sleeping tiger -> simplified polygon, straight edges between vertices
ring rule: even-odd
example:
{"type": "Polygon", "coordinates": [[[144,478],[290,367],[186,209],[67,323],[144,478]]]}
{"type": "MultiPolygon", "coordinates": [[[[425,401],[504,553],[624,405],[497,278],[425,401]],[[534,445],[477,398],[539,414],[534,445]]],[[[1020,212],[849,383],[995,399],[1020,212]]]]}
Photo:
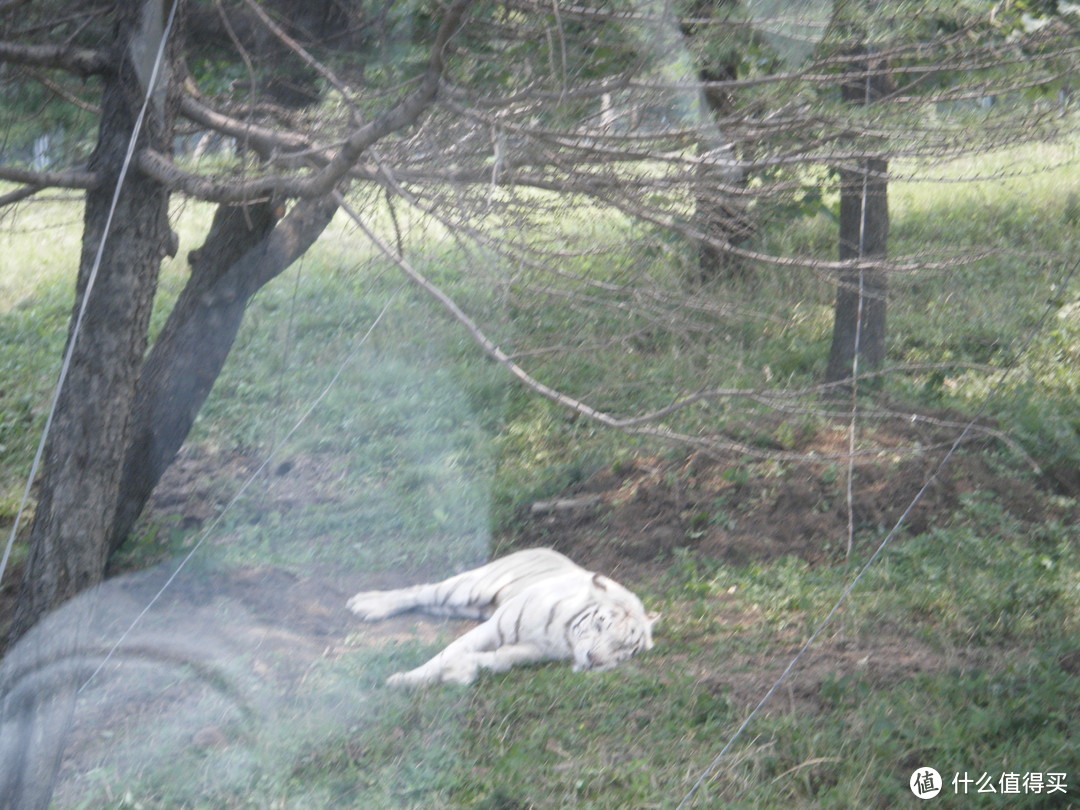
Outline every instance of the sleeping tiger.
{"type": "Polygon", "coordinates": [[[442,682],[469,684],[476,678],[481,669],[502,672],[517,664],[553,660],[572,659],[574,671],[611,669],[639,651],[653,648],[651,629],[659,614],[646,612],[636,595],[607,577],[587,571],[553,549],[539,548],[517,552],[438,583],[417,585],[396,590],[359,592],[347,602],[350,610],[364,621],[376,621],[414,609],[433,615],[477,619],[484,622],[461,636],[430,660],[415,669],[388,677],[388,686],[417,686],[442,682]]]}

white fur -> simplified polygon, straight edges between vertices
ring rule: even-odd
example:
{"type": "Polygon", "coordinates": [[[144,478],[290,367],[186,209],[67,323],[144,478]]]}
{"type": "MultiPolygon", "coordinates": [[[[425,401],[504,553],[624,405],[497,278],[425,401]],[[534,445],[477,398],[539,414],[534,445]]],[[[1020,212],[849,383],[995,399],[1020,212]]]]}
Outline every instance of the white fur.
{"type": "Polygon", "coordinates": [[[347,604],[362,620],[375,621],[414,609],[433,614],[478,619],[484,622],[461,636],[426,663],[411,671],[392,675],[387,684],[414,686],[440,682],[471,683],[482,668],[500,672],[520,663],[570,659],[575,671],[610,669],[636,652],[652,648],[651,628],[658,616],[645,611],[638,597],[611,579],[587,571],[556,551],[543,548],[517,552],[438,583],[418,585],[395,590],[359,592],[347,604]]]}

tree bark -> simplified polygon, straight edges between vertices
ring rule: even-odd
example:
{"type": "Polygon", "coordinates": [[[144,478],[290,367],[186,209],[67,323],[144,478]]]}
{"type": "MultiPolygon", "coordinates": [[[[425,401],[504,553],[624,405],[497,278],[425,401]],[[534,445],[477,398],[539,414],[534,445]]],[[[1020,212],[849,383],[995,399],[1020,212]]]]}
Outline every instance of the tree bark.
{"type": "MultiPolygon", "coordinates": [[[[148,88],[144,52],[155,53],[162,31],[165,0],[150,0],[144,5],[157,11],[142,14],[141,5],[120,6],[116,45],[119,55],[116,72],[106,75],[98,140],[88,168],[102,178],[102,184],[87,191],[84,213],[84,232],[76,292],[76,302],[68,338],[72,358],[46,445],[44,473],[30,538],[23,584],[11,632],[14,641],[44,613],[76,593],[101,581],[107,549],[106,540],[119,485],[137,376],[146,346],[147,327],[162,258],[170,252],[174,239],[168,223],[169,190],[163,184],[130,170],[120,188],[110,230],[105,234],[106,222],[138,113],[148,88]],[[99,266],[93,287],[83,304],[95,262],[99,266]],[[77,338],[71,347],[80,306],[84,309],[77,338]]],[[[171,151],[173,119],[178,99],[172,91],[171,65],[178,48],[174,37],[141,131],[138,144],[171,151]]]]}
{"type": "MultiPolygon", "coordinates": [[[[857,355],[865,371],[880,368],[885,358],[887,280],[881,268],[857,268],[840,274],[835,304],[832,340],[825,378],[830,384],[852,379],[857,355]]],[[[844,260],[882,259],[886,256],[889,221],[887,190],[887,160],[869,157],[857,168],[845,168],[840,170],[840,192],[839,259],[844,260]]],[[[853,105],[866,106],[890,92],[892,86],[882,60],[869,59],[854,68],[862,75],[842,85],[842,97],[853,105]]]]}
{"type": "Polygon", "coordinates": [[[153,490],[188,435],[195,418],[222,369],[235,340],[247,303],[257,290],[286,269],[310,247],[330,222],[338,206],[329,197],[299,202],[281,222],[279,206],[267,202],[244,206],[223,205],[217,210],[210,233],[202,247],[188,255],[193,271],[140,373],[134,409],[132,438],[128,447],[109,544],[110,555],[124,542],[153,490]]]}
{"type": "MultiPolygon", "coordinates": [[[[147,328],[161,260],[175,240],[168,223],[169,190],[154,179],[129,171],[121,184],[123,165],[144,99],[151,99],[136,144],[170,152],[175,111],[178,105],[174,79],[180,37],[170,36],[155,85],[149,84],[171,4],[163,0],[118,4],[111,71],[104,72],[101,116],[97,144],[87,167],[103,181],[87,191],[75,310],[68,338],[70,362],[45,449],[45,468],[31,531],[22,587],[9,637],[16,641],[51,608],[101,581],[108,547],[108,535],[118,492],[138,371],[146,345],[147,328]],[[106,227],[115,192],[116,204],[111,227],[106,227]]],[[[0,723],[4,730],[0,776],[0,808],[35,810],[49,805],[79,682],[74,671],[39,693],[23,684],[0,684],[0,723]]],[[[58,656],[75,660],[80,638],[73,627],[58,656]]]]}

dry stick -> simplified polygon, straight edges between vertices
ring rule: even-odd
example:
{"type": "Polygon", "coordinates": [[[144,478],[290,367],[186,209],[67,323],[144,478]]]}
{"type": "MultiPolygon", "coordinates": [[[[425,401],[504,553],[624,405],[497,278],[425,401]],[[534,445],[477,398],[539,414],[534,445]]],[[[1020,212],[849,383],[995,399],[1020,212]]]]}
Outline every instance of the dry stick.
{"type": "Polygon", "coordinates": [[[405,259],[394,251],[392,247],[374,232],[352,208],[340,193],[335,191],[332,196],[344,212],[350,217],[372,242],[414,282],[435,299],[457,319],[487,354],[530,388],[548,399],[578,412],[611,427],[622,427],[622,420],[595,409],[536,380],[510,358],[508,354],[486,336],[476,323],[447,295],[418,271],[405,259]]]}
{"type": "MultiPolygon", "coordinates": [[[[488,355],[530,389],[547,399],[612,428],[619,429],[632,434],[648,436],[708,452],[725,451],[752,457],[802,461],[806,459],[805,454],[792,452],[763,451],[738,442],[689,435],[660,426],[637,426],[676,409],[672,406],[654,413],[636,417],[620,418],[596,409],[533,378],[483,332],[477,324],[445,293],[394,251],[389,244],[370,229],[339,193],[335,192],[334,198],[341,208],[385,255],[401,269],[406,276],[439,302],[461,324],[488,355]]],[[[819,456],[822,460],[834,456],[819,456]]]]}
{"type": "MultiPolygon", "coordinates": [[[[511,359],[509,355],[490,339],[480,328],[450,297],[413,267],[408,261],[394,251],[389,244],[370,229],[339,192],[334,192],[334,198],[341,208],[385,255],[401,269],[406,276],[439,302],[461,324],[488,355],[533,391],[550,400],[610,427],[692,446],[705,450],[720,448],[748,454],[754,453],[753,448],[734,442],[721,442],[682,434],[663,427],[632,427],[655,417],[651,415],[621,419],[592,407],[537,380],[511,359]]],[[[770,457],[805,458],[802,454],[770,453],[770,457]]]]}
{"type": "MultiPolygon", "coordinates": [[[[224,9],[221,0],[214,0],[214,6],[221,21],[222,26],[244,64],[248,74],[249,94],[252,103],[256,102],[259,88],[255,69],[250,55],[239,38],[224,9]]],[[[245,131],[245,137],[240,142],[245,150],[250,148],[249,135],[245,131]]]]}
{"type": "MultiPolygon", "coordinates": [[[[607,425],[630,432],[682,443],[706,451],[722,450],[756,458],[805,461],[808,457],[803,453],[766,451],[736,442],[689,436],[665,429],[639,428],[635,426],[655,421],[701,401],[717,398],[744,397],[754,399],[775,408],[779,408],[764,389],[715,389],[700,390],[682,397],[662,408],[641,415],[618,418],[604,413],[609,421],[599,420],[607,425]]],[[[456,226],[438,211],[425,205],[398,183],[394,174],[376,157],[381,179],[413,206],[453,230],[456,226]]],[[[487,348],[488,339],[479,340],[480,329],[443,292],[430,293],[448,308],[492,357],[512,370],[487,348]]],[[[513,373],[527,385],[548,398],[588,416],[601,413],[586,405],[584,411],[571,404],[576,401],[556,391],[557,396],[551,396],[540,389],[547,387],[537,382],[518,367],[513,373]]],[[[803,396],[822,394],[842,385],[843,381],[835,383],[824,383],[774,396],[793,399],[803,396]]],[[[902,365],[878,370],[865,375],[863,379],[882,376],[897,370],[925,368],[921,365],[902,365]]],[[[972,430],[985,435],[991,435],[1012,447],[1008,440],[998,432],[981,426],[972,426],[972,430]]],[[[851,453],[838,455],[817,455],[816,460],[838,460],[871,453],[851,453]]],[[[941,425],[939,420],[917,414],[904,414],[905,418],[941,425]]],[[[515,359],[522,354],[509,355],[503,352],[503,357],[516,368],[515,359]]],[[[344,211],[355,218],[347,204],[339,200],[344,211]]],[[[438,289],[425,279],[423,286],[430,291],[438,289]]],[[[483,238],[482,233],[469,229],[473,238],[483,238]]],[[[1031,459],[1021,452],[1037,472],[1039,468],[1031,459]]],[[[390,255],[396,263],[400,255],[390,251],[390,255]]],[[[942,426],[953,427],[952,422],[942,426]]]]}
{"type": "Polygon", "coordinates": [[[80,98],[55,80],[35,69],[27,67],[23,70],[55,95],[77,108],[95,115],[100,115],[102,107],[80,98]]]}

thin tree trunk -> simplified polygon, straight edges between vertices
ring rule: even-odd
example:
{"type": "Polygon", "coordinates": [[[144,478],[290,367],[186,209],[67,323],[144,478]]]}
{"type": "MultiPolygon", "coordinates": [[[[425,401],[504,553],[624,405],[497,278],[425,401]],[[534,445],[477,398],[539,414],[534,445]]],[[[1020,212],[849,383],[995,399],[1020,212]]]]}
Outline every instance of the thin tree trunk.
{"type": "Polygon", "coordinates": [[[312,245],[331,220],[338,206],[329,197],[299,202],[282,221],[276,222],[280,212],[270,202],[245,206],[220,206],[205,244],[189,256],[193,271],[140,373],[134,412],[134,431],[127,451],[115,517],[110,534],[110,554],[124,542],[158,481],[188,435],[195,418],[222,369],[236,337],[247,303],[256,291],[287,268],[312,245]]]}
{"type": "MultiPolygon", "coordinates": [[[[134,170],[129,170],[122,186],[82,321],[45,449],[43,478],[31,532],[24,579],[11,632],[14,641],[42,615],[69,597],[101,581],[107,549],[107,539],[119,486],[137,377],[146,347],[147,328],[162,258],[174,250],[175,238],[168,225],[168,188],[134,170]]],[[[117,46],[125,55],[116,72],[106,77],[98,142],[89,165],[104,181],[86,194],[83,243],[69,343],[105,230],[106,221],[135,122],[145,94],[146,67],[141,54],[157,52],[166,0],[147,0],[156,10],[141,15],[139,6],[120,5],[117,46]]],[[[170,151],[176,99],[156,90],[140,135],[140,145],[170,151]]],[[[158,88],[172,85],[167,57],[158,88]]],[[[177,52],[174,40],[168,58],[177,52]]]]}
{"type": "MultiPolygon", "coordinates": [[[[746,174],[737,164],[737,154],[718,126],[707,131],[698,146],[698,152],[704,159],[696,169],[694,225],[706,237],[699,242],[696,277],[690,280],[701,284],[717,278],[729,278],[740,275],[745,264],[725,246],[736,247],[746,242],[753,233],[753,225],[743,197],[732,189],[743,189],[746,183],[746,174]]],[[[734,104],[728,93],[710,88],[703,93],[706,108],[716,122],[731,114],[734,104]]],[[[728,64],[715,71],[701,70],[699,76],[706,83],[735,79],[737,72],[736,65],[728,64]]]]}
{"type": "MultiPolygon", "coordinates": [[[[884,272],[879,269],[845,271],[840,275],[835,305],[832,342],[826,374],[826,382],[838,382],[851,378],[856,354],[856,342],[862,371],[880,368],[885,358],[887,284],[884,272]]],[[[875,159],[866,162],[864,171],[842,170],[841,175],[840,240],[839,258],[843,260],[883,258],[886,254],[889,219],[887,200],[887,161],[875,159]]]]}
{"type": "MultiPolygon", "coordinates": [[[[875,267],[846,271],[840,275],[834,311],[832,342],[826,372],[826,382],[840,382],[851,379],[857,354],[863,371],[881,368],[885,358],[887,282],[884,271],[875,267]]],[[[839,256],[840,260],[879,259],[886,257],[889,220],[887,192],[887,161],[879,158],[865,159],[858,168],[845,168],[840,171],[840,209],[839,256]]],[[[867,60],[854,68],[862,75],[842,85],[842,97],[854,106],[868,106],[891,90],[891,80],[884,71],[883,60],[867,60]]]]}

